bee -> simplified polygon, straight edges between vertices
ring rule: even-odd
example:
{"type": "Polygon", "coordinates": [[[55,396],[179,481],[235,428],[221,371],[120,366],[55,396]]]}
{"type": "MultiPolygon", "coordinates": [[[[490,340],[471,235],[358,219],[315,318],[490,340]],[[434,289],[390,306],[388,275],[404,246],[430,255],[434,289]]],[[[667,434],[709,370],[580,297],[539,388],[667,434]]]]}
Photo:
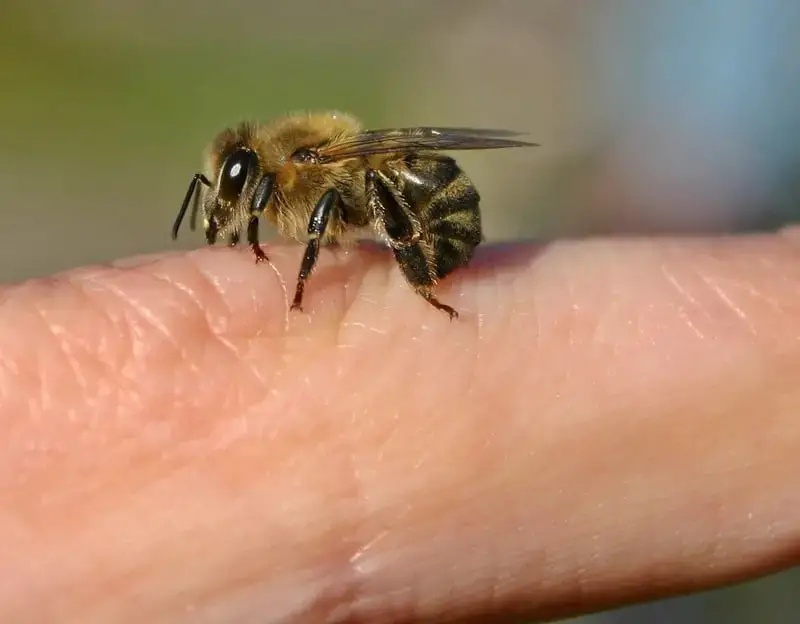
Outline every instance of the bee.
{"type": "Polygon", "coordinates": [[[382,240],[391,250],[407,282],[427,303],[457,319],[458,312],[435,297],[437,283],[456,269],[469,263],[477,246],[484,240],[477,189],[454,159],[441,153],[446,150],[471,150],[537,146],[515,138],[522,133],[503,130],[445,127],[419,127],[364,130],[356,118],[337,112],[291,114],[268,123],[242,122],[219,132],[207,149],[204,172],[194,174],[173,226],[171,238],[176,239],[188,208],[191,203],[190,229],[195,230],[201,195],[203,224],[207,244],[213,245],[221,238],[234,247],[245,235],[257,262],[269,261],[259,242],[259,219],[263,216],[286,238],[306,244],[291,309],[301,311],[305,285],[314,270],[322,244],[349,244],[363,239],[382,240]]]}

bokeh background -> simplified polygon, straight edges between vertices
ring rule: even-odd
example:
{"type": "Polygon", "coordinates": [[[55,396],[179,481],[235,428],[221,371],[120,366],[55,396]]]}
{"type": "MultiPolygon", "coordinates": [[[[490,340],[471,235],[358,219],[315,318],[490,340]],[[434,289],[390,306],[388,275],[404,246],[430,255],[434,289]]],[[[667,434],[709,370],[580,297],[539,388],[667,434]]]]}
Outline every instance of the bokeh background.
{"type": "MultiPolygon", "coordinates": [[[[625,233],[737,231],[778,227],[800,216],[800,2],[793,0],[407,0],[400,2],[356,1],[184,0],[0,1],[0,280],[11,281],[134,254],[202,245],[202,234],[185,232],[177,245],[169,237],[171,222],[208,141],[221,128],[242,118],[266,119],[292,110],[336,108],[359,115],[367,125],[464,125],[514,128],[529,133],[540,149],[462,154],[461,161],[481,190],[488,240],[625,233]]],[[[575,619],[588,623],[685,622],[796,623],[800,574],[791,572],[733,588],[575,619]]]]}

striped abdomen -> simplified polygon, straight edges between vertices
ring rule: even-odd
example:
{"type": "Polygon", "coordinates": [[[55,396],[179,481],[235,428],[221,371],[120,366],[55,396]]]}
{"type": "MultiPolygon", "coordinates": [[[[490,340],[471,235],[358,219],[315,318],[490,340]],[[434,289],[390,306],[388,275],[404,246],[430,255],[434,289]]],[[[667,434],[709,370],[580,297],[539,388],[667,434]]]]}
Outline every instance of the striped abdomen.
{"type": "Polygon", "coordinates": [[[453,158],[439,154],[421,154],[406,157],[400,166],[395,168],[401,193],[420,222],[423,237],[432,245],[437,279],[444,277],[453,270],[467,264],[472,257],[475,249],[482,240],[482,226],[479,205],[480,197],[475,187],[453,158]]]}

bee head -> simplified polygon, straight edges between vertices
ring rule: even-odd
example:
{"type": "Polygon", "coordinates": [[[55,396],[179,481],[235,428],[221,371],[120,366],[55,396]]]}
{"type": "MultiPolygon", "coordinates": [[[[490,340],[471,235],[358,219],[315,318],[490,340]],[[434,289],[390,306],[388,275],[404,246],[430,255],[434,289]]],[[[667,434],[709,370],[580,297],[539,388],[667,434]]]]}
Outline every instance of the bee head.
{"type": "Polygon", "coordinates": [[[207,244],[214,244],[219,236],[231,233],[241,233],[251,219],[260,216],[271,196],[275,178],[275,174],[263,172],[258,155],[254,150],[237,143],[222,156],[221,165],[215,179],[210,181],[202,172],[195,174],[190,184],[172,229],[172,238],[176,240],[180,226],[190,204],[192,205],[190,225],[191,229],[195,229],[199,195],[196,191],[200,183],[208,189],[203,195],[202,205],[203,221],[207,244]]]}
{"type": "Polygon", "coordinates": [[[246,148],[238,147],[225,157],[217,177],[214,193],[209,193],[204,204],[204,226],[207,242],[212,245],[220,232],[235,224],[247,210],[248,189],[252,187],[252,181],[259,172],[259,162],[257,154],[253,151],[246,148]]]}

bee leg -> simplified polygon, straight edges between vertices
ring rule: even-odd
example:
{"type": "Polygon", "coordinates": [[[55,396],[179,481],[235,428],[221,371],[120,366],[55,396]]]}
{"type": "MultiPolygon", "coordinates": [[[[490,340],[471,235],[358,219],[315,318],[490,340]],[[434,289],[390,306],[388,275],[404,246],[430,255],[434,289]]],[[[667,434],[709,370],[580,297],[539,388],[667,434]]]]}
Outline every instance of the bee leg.
{"type": "Polygon", "coordinates": [[[247,230],[247,239],[252,249],[257,264],[261,262],[267,262],[268,258],[260,246],[259,237],[259,221],[258,216],[252,215],[249,220],[247,230]]]}
{"type": "Polygon", "coordinates": [[[418,227],[411,215],[397,200],[388,187],[389,181],[371,169],[366,175],[367,193],[377,214],[380,218],[391,243],[394,255],[406,279],[419,295],[435,308],[448,314],[451,320],[459,317],[456,310],[438,300],[433,293],[436,283],[436,269],[431,246],[421,238],[418,227]]]}
{"type": "Polygon", "coordinates": [[[250,211],[250,217],[247,229],[247,238],[256,259],[256,263],[263,262],[268,262],[268,258],[261,248],[259,241],[259,218],[263,212],[268,201],[269,201],[274,185],[275,175],[271,173],[266,173],[262,177],[258,184],[251,200],[250,211]]]}
{"type": "Polygon", "coordinates": [[[228,244],[230,247],[234,247],[239,243],[240,239],[240,233],[237,231],[233,231],[235,232],[232,232],[229,238],[228,244]]]}
{"type": "Polygon", "coordinates": [[[319,254],[320,242],[325,232],[331,214],[339,202],[339,192],[335,189],[330,189],[325,192],[317,203],[313,211],[309,222],[307,231],[309,238],[297,280],[295,296],[291,305],[291,310],[302,310],[302,300],[306,281],[313,271],[319,254]]]}

